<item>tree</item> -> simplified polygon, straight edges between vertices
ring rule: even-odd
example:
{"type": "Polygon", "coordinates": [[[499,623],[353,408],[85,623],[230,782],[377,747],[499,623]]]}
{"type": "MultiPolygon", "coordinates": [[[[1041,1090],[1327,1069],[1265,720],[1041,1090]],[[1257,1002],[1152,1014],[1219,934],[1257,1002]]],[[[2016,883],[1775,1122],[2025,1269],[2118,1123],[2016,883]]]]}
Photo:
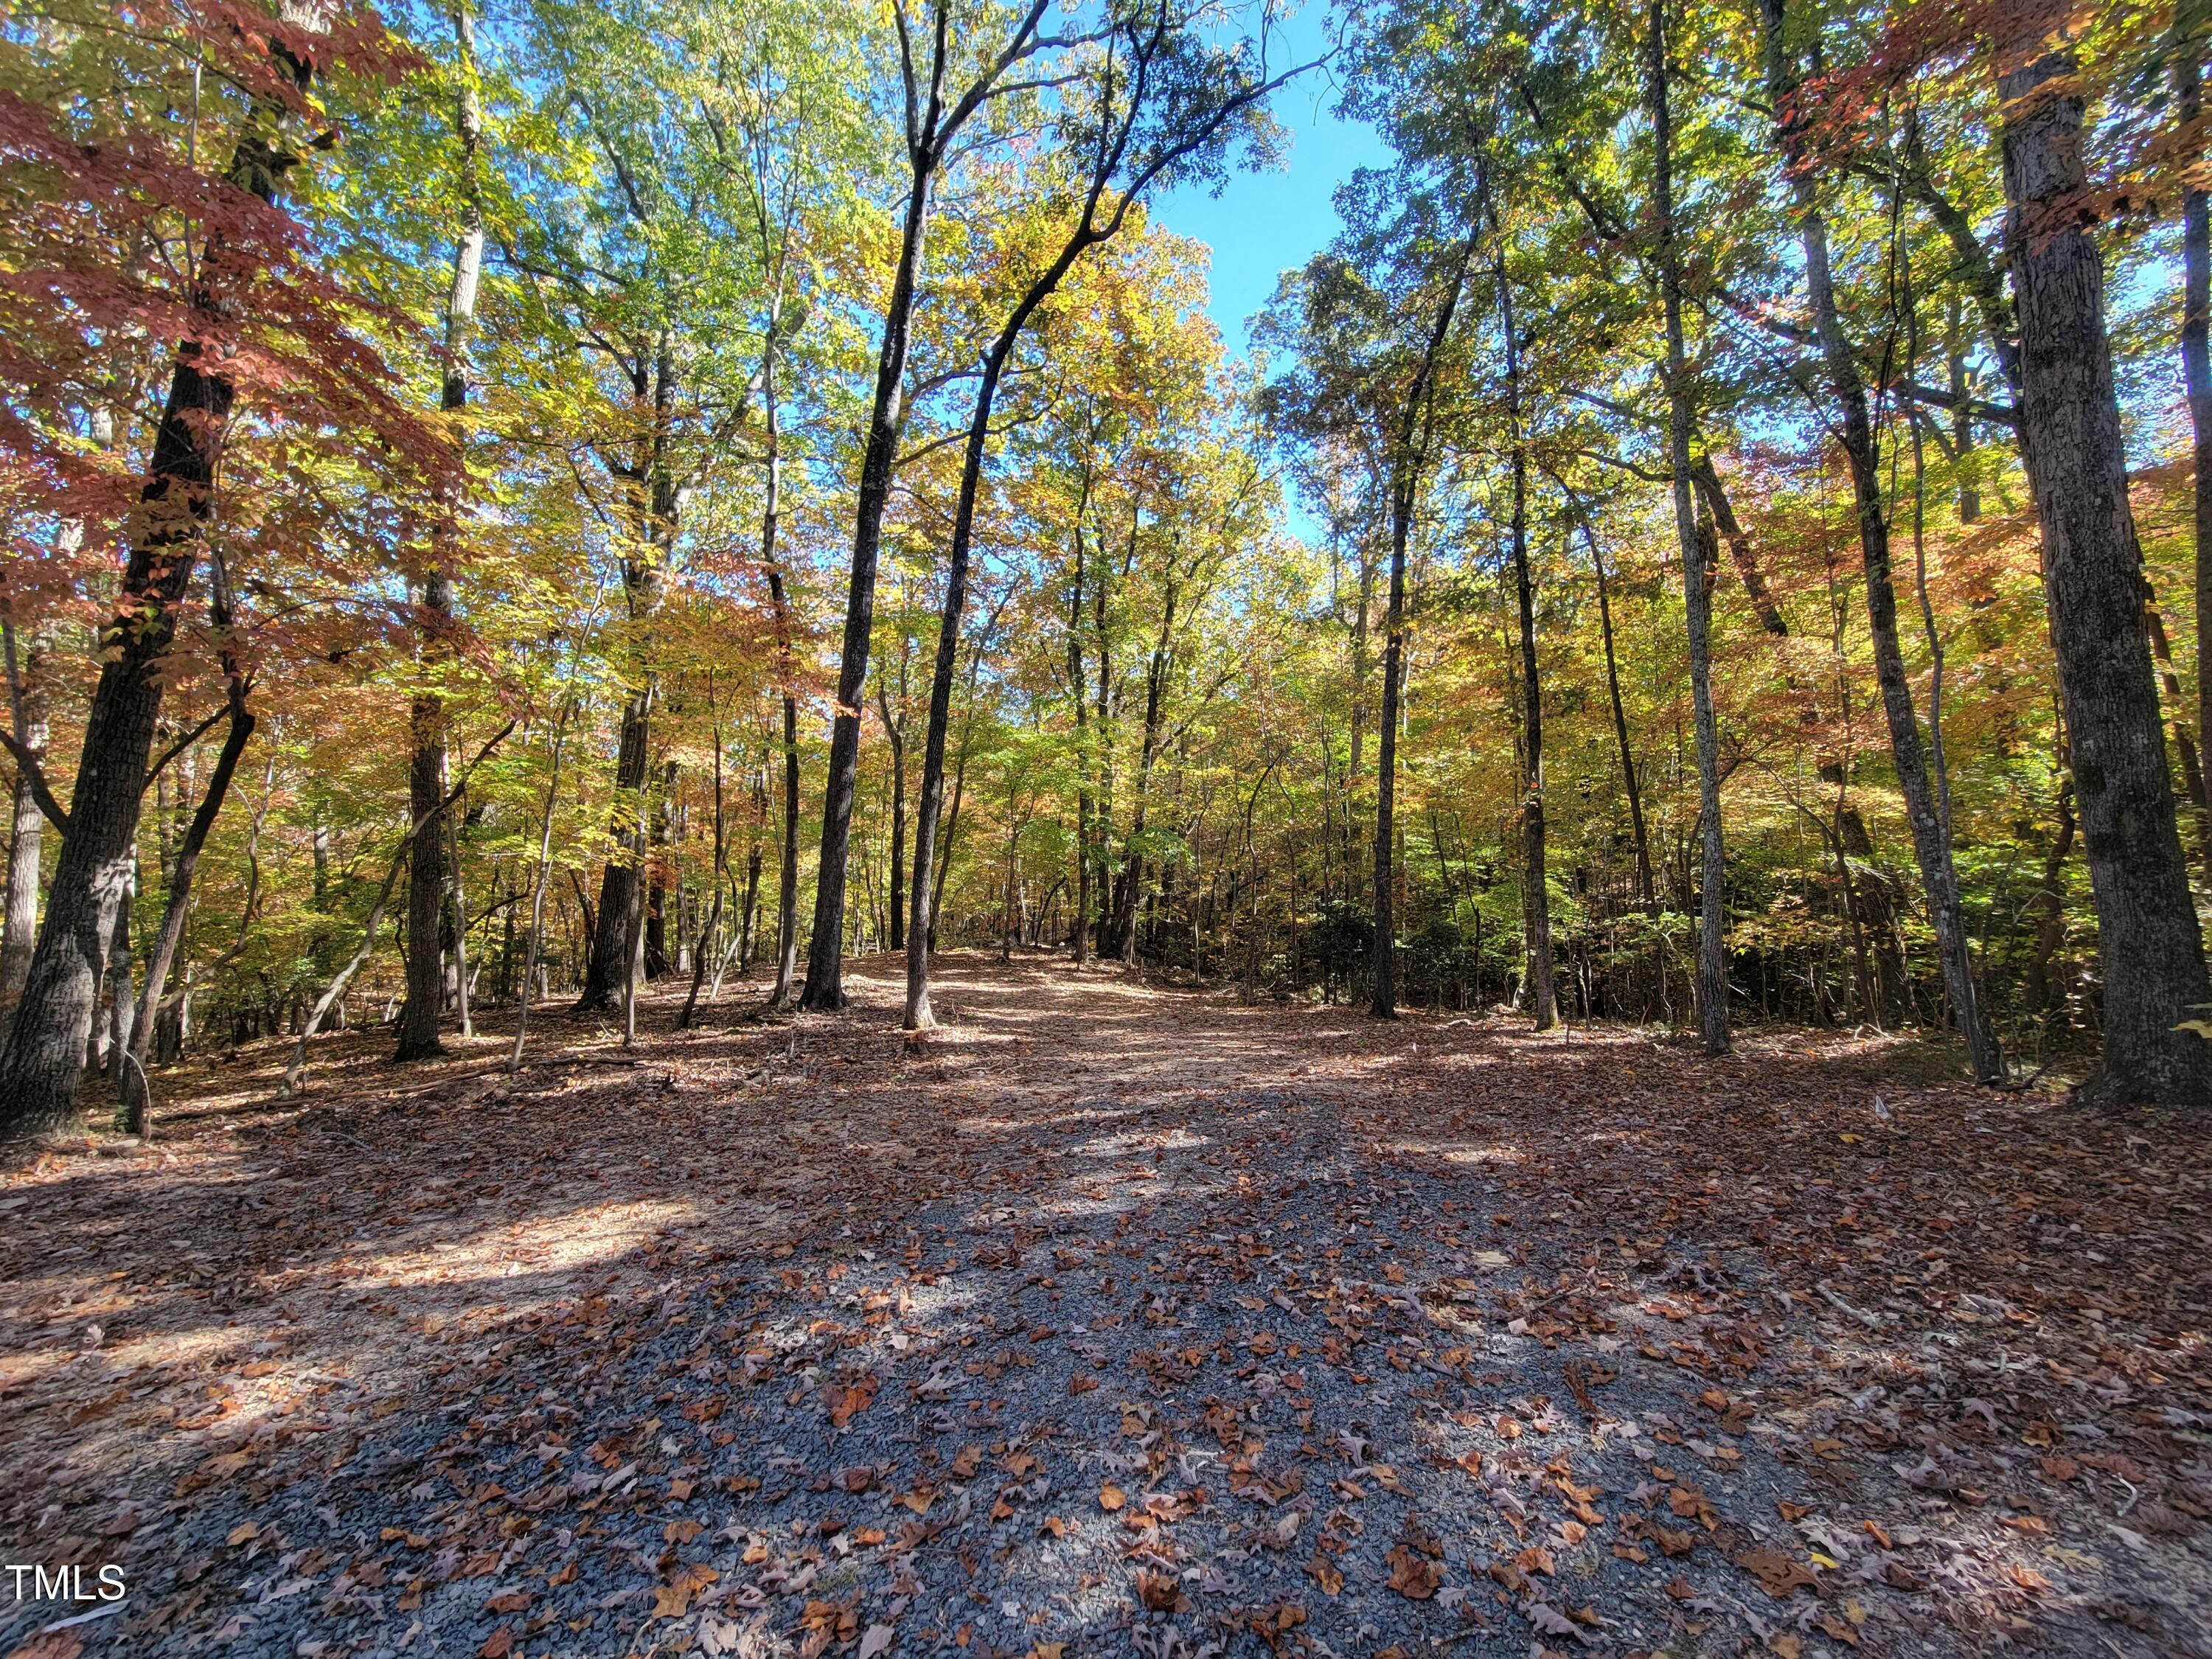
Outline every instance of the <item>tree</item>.
{"type": "Polygon", "coordinates": [[[906,411],[906,372],[914,317],[925,274],[924,253],[934,189],[955,142],[988,104],[1030,89],[1011,74],[1037,54],[1079,44],[1079,37],[1049,36],[1041,30],[1049,0],[1029,0],[1001,24],[999,8],[979,7],[979,21],[988,18],[995,44],[975,54],[953,39],[954,0],[931,0],[927,40],[919,41],[908,0],[895,0],[909,184],[892,283],[885,309],[857,493],[847,605],[826,783],[814,915],[801,1006],[831,1011],[844,1006],[842,975],[847,865],[883,521],[906,411]],[[965,79],[956,95],[951,85],[956,74],[965,79]]]}
{"type": "Polygon", "coordinates": [[[1286,76],[1267,76],[1262,39],[1255,64],[1237,47],[1208,46],[1201,28],[1218,21],[1206,6],[1187,7],[1179,0],[1135,0],[1110,16],[1080,94],[1068,95],[1063,143],[1073,157],[1080,209],[1042,271],[1027,283],[986,353],[967,431],[931,690],[921,789],[916,820],[904,1024],[909,1031],[929,1029],[928,959],[932,936],[935,837],[942,798],[945,756],[975,507],[998,387],[1016,345],[1038,309],[1054,294],[1084,253],[1120,234],[1147,190],[1189,176],[1220,178],[1224,154],[1286,76]]]}
{"type": "MultiPolygon", "coordinates": [[[[195,170],[189,133],[149,131],[144,144],[82,145],[58,117],[8,95],[5,139],[14,163],[58,210],[39,224],[53,240],[18,252],[52,295],[73,296],[76,307],[40,314],[41,325],[88,318],[94,331],[120,315],[154,316],[175,345],[166,399],[137,502],[122,529],[127,549],[116,605],[103,631],[106,658],[88,712],[58,860],[14,1024],[0,1056],[0,1133],[64,1127],[74,1109],[82,1061],[133,859],[150,750],[163,699],[163,671],[214,512],[216,470],[243,385],[279,387],[295,408],[319,405],[348,441],[389,444],[396,459],[442,470],[440,439],[399,407],[381,365],[345,329],[347,295],[314,270],[296,227],[277,206],[285,178],[299,163],[313,110],[306,97],[319,68],[386,64],[380,31],[299,4],[265,21],[265,32],[225,40],[166,10],[149,19],[154,29],[223,53],[221,84],[239,88],[235,136],[224,173],[214,179],[195,170]],[[197,256],[179,290],[162,291],[149,268],[100,273],[81,264],[78,238],[95,246],[106,228],[153,227],[179,203],[196,216],[197,256]]],[[[85,547],[115,519],[109,483],[61,461],[51,438],[17,425],[9,445],[104,512],[83,514],[85,547]]],[[[84,356],[72,349],[38,367],[27,334],[0,372],[43,408],[73,392],[64,377],[84,356]]]]}
{"type": "Polygon", "coordinates": [[[2005,240],[2020,320],[2021,442],[2040,518],[2051,631],[2065,710],[2076,806],[2096,904],[2105,1013],[2104,1054],[2085,1094],[2101,1104],[2212,1103],[2212,1047],[2179,1025],[2212,999],[2177,816],[2142,609],[2142,560],[2129,500],[2127,468],[2105,319],[2104,263],[2097,241],[2073,204],[2084,188],[2082,94],[2069,81],[2080,66],[2060,31],[2055,8],[2027,4],[2004,16],[1991,41],[2002,118],[2005,240]]]}

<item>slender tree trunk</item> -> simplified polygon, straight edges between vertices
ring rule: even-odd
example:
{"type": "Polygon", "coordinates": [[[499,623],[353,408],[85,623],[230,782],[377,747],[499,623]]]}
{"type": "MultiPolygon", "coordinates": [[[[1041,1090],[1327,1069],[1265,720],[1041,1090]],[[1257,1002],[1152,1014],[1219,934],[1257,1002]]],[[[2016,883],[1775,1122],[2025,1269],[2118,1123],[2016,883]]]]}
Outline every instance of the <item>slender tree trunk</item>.
{"type": "Polygon", "coordinates": [[[1655,189],[1662,285],[1666,321],[1669,451],[1674,514],[1684,574],[1686,629],[1692,684],[1700,808],[1700,927],[1695,983],[1701,1038],[1708,1054],[1725,1054],[1730,1046],[1726,949],[1726,877],[1721,805],[1717,728],[1712,697],[1710,649],[1711,571],[1692,507],[1690,441],[1692,410],[1682,317],[1682,286],[1674,221],[1670,117],[1663,6],[1652,0],[1648,35],[1647,97],[1655,130],[1655,189]]]}
{"type": "MultiPolygon", "coordinates": [[[[905,949],[905,922],[899,901],[905,893],[905,864],[907,825],[904,706],[899,718],[894,720],[886,691],[879,681],[878,690],[878,707],[890,751],[889,756],[891,788],[891,831],[889,887],[891,895],[888,919],[889,949],[895,953],[905,949]]],[[[917,858],[916,869],[924,868],[922,861],[917,858]]]]}
{"type": "Polygon", "coordinates": [[[470,923],[460,860],[460,832],[465,814],[458,811],[447,817],[447,842],[446,848],[449,873],[448,898],[453,938],[453,958],[455,979],[455,1008],[460,1036],[466,1040],[474,1038],[471,1006],[470,972],[466,938],[470,923]]]}
{"type": "MultiPolygon", "coordinates": [[[[1948,830],[1936,797],[1899,634],[1890,539],[1875,434],[1855,349],[1844,332],[1831,276],[1827,234],[1814,176],[1807,167],[1798,115],[1784,116],[1780,136],[1800,223],[1810,296],[1831,393],[1841,419],[1840,440],[1852,477],[1871,641],[1894,766],[1911,832],[1947,995],[1977,1080],[1992,1082],[2002,1075],[2002,1057],[1983,1011],[1973,973],[1948,830]]],[[[1762,0],[1766,19],[1769,91],[1778,109],[1788,109],[1797,90],[1783,37],[1786,0],[1762,0]]]]}
{"type": "Polygon", "coordinates": [[[531,918],[526,944],[514,1042],[507,1068],[511,1072],[520,1069],[523,1055],[528,1014],[536,982],[542,944],[544,899],[551,860],[552,828],[566,732],[573,706],[564,700],[557,720],[551,754],[550,775],[541,822],[540,843],[532,881],[531,918]]]}
{"type": "MultiPolygon", "coordinates": [[[[1730,500],[1710,454],[1699,453],[1690,462],[1690,480],[1729,550],[1730,556],[1762,626],[1770,634],[1780,639],[1789,635],[1788,623],[1768,587],[1749,536],[1735,515],[1730,500]]],[[[1676,291],[1679,304],[1680,285],[1677,275],[1676,291]]]]}
{"type": "Polygon", "coordinates": [[[884,515],[904,420],[903,383],[937,155],[918,149],[914,155],[908,204],[879,355],[872,412],[860,479],[848,605],[826,782],[814,916],[801,1006],[830,1011],[843,1007],[842,960],[850,825],[857,783],[861,703],[873,630],[874,592],[884,515]]]}
{"type": "MultiPolygon", "coordinates": [[[[15,1019],[0,1056],[0,1138],[65,1130],[76,1122],[76,1099],[106,951],[132,866],[145,771],[162,698],[161,666],[175,638],[175,613],[199,562],[216,470],[237,387],[228,366],[192,339],[178,349],[119,586],[119,603],[101,635],[101,673],[88,713],[69,822],[15,1019]]],[[[278,147],[283,111],[272,102],[258,102],[234,149],[226,176],[229,183],[274,205],[282,177],[296,159],[278,147]]],[[[283,17],[294,27],[317,29],[322,21],[301,0],[284,0],[283,17]]],[[[194,295],[195,307],[217,314],[235,309],[239,296],[204,291],[194,295]]],[[[280,46],[272,49],[303,92],[312,79],[312,63],[294,58],[280,46]]],[[[220,271],[222,261],[209,249],[202,270],[220,271]]]]}
{"type": "MultiPolygon", "coordinates": [[[[12,805],[4,921],[0,927],[0,1008],[10,1007],[21,994],[35,943],[43,835],[46,823],[29,769],[18,763],[12,805]]],[[[18,744],[40,763],[45,757],[48,731],[46,693],[39,678],[41,653],[34,646],[19,661],[17,639],[12,624],[0,618],[0,641],[3,641],[13,733],[18,744]]]]}
{"type": "MultiPolygon", "coordinates": [[[[473,325],[485,237],[476,172],[482,121],[474,78],[472,16],[465,0],[453,9],[459,82],[454,127],[461,151],[463,218],[455,248],[445,321],[446,365],[440,398],[443,411],[456,416],[467,404],[469,384],[467,348],[473,325]]],[[[440,921],[447,898],[447,826],[433,819],[425,835],[416,839],[409,873],[405,988],[397,1058],[409,1062],[443,1053],[439,1034],[443,985],[440,921]]],[[[447,725],[443,698],[427,684],[412,699],[410,723],[413,750],[410,769],[410,811],[419,817],[445,793],[447,775],[447,725]]],[[[451,624],[458,501],[444,501],[433,554],[437,564],[423,580],[419,613],[426,670],[447,655],[444,642],[451,624]]]]}
{"type": "MultiPolygon", "coordinates": [[[[678,763],[672,757],[663,763],[661,787],[649,818],[650,830],[645,855],[647,896],[643,923],[644,976],[647,981],[666,975],[672,969],[669,940],[668,851],[673,830],[678,763]]],[[[676,927],[680,939],[680,915],[676,927]]]]}
{"type": "MultiPolygon", "coordinates": [[[[708,945],[719,925],[724,900],[726,829],[721,731],[719,726],[714,730],[713,894],[710,912],[699,930],[692,953],[693,979],[678,1023],[678,1030],[690,1029],[706,973],[708,945]]],[[[753,878],[757,886],[758,869],[757,848],[752,860],[753,878]]],[[[749,890],[746,903],[749,916],[753,896],[749,890]]]]}
{"type": "Polygon", "coordinates": [[[1087,685],[1081,642],[1085,569],[1083,519],[1090,495],[1087,472],[1076,519],[1075,553],[1067,629],[1067,664],[1075,716],[1078,777],[1078,832],[1076,841],[1076,895],[1073,942],[1074,963],[1080,969],[1088,960],[1090,936],[1091,799],[1090,787],[1087,685]]]}
{"type": "Polygon", "coordinates": [[[242,684],[234,679],[230,717],[225,739],[197,809],[184,834],[170,872],[162,918],[146,964],[145,980],[118,1081],[121,1122],[126,1132],[143,1136],[151,1135],[151,1115],[147,1066],[149,1047],[162,1015],[165,986],[183,935],[198,860],[231,785],[237,764],[257,723],[244,706],[242,684]]]}
{"type": "Polygon", "coordinates": [[[1373,851],[1371,992],[1370,1014],[1379,1018],[1395,1018],[1396,968],[1393,909],[1395,845],[1395,796],[1396,741],[1404,650],[1405,576],[1413,514],[1419,501],[1428,449],[1431,386],[1480,240],[1482,216],[1488,207],[1486,186],[1478,181],[1468,232],[1401,412],[1389,478],[1390,547],[1382,705],[1378,724],[1376,833],[1373,851]]]}
{"type": "MultiPolygon", "coordinates": [[[[779,888],[775,979],[767,1005],[772,1009],[782,1009],[792,1001],[796,971],[800,806],[800,764],[798,749],[797,697],[787,683],[782,696],[782,822],[779,853],[779,888]]],[[[781,574],[770,566],[770,581],[784,638],[782,647],[787,674],[793,671],[789,640],[789,619],[781,574]]]]}
{"type": "Polygon", "coordinates": [[[1637,870],[1639,899],[1648,914],[1656,918],[1659,910],[1639,781],[1620,684],[1605,560],[1587,515],[1576,502],[1577,518],[1595,572],[1599,600],[1601,638],[1605,656],[1609,702],[1629,810],[1637,870]]]}
{"type": "Polygon", "coordinates": [[[1525,768],[1521,817],[1523,842],[1523,922],[1534,1029],[1547,1031],[1558,1024],[1555,971],[1549,908],[1542,740],[1542,702],[1527,531],[1527,453],[1521,426],[1519,345],[1502,245],[1496,261],[1500,325],[1504,339],[1509,434],[1511,441],[1512,501],[1511,527],[1522,684],[1525,768]]]}
{"type": "MultiPolygon", "coordinates": [[[[2189,185],[2183,191],[2185,292],[2181,345],[2192,431],[2194,471],[2195,610],[2199,663],[2196,729],[2200,743],[2212,747],[2212,651],[2206,643],[2212,639],[2212,344],[2208,344],[2208,323],[2212,321],[2212,206],[2203,188],[2189,185]]],[[[2191,37],[2181,41],[2173,65],[2179,118],[2185,125],[2193,125],[2202,116],[2200,40],[2191,37]]],[[[2212,777],[2200,780],[2199,817],[2200,854],[2209,883],[2212,881],[2212,777]]]]}
{"type": "Polygon", "coordinates": [[[759,889],[763,861],[763,842],[767,822],[766,768],[754,775],[756,807],[753,829],[748,851],[745,888],[742,905],[737,962],[740,976],[748,971],[756,956],[759,914],[759,889]]]}
{"type": "Polygon", "coordinates": [[[776,629],[781,710],[782,820],[779,851],[778,909],[775,977],[766,1005],[771,1010],[784,1010],[793,1000],[796,969],[800,805],[800,763],[798,745],[798,705],[792,610],[778,556],[781,473],[780,405],[776,380],[776,338],[772,329],[761,365],[766,452],[760,559],[767,574],[776,629]]]}
{"type": "Polygon", "coordinates": [[[2212,1102],[2212,1044],[2177,1026],[2212,1002],[2201,934],[2182,852],[2143,615],[2142,559],[2128,499],[2125,456],[2104,316],[2104,267],[2099,246],[2074,205],[2087,185],[2081,150],[2083,108],[2074,54],[2039,33],[2040,12],[2023,8],[1996,42],[2007,215],[2005,233],[2021,327],[2021,436],[2041,521],[2046,586],[2084,846],[2097,904],[2106,1033],[2102,1061],[2085,1093],[2098,1103],[2212,1102]]]}

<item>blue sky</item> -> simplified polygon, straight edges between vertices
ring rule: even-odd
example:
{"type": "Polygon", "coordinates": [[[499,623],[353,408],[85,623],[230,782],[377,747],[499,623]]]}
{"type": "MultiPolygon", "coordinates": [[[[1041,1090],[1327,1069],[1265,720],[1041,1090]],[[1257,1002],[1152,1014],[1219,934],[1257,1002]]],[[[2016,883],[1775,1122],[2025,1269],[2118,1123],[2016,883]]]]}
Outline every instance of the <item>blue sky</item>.
{"type": "MultiPolygon", "coordinates": [[[[1153,204],[1152,218],[1180,234],[1204,241],[1212,249],[1210,310],[1232,355],[1245,351],[1248,319],[1267,303],[1282,271],[1298,266],[1328,242],[1338,226],[1331,194],[1358,167],[1383,165],[1389,151],[1370,127],[1334,116],[1335,89],[1326,70],[1309,72],[1275,95],[1273,112],[1291,137],[1285,167],[1278,171],[1233,173],[1218,197],[1188,187],[1170,192],[1153,204]]],[[[1310,7],[1291,20],[1284,33],[1282,62],[1301,62],[1318,57],[1326,42],[1325,17],[1319,7],[1310,7]]]]}

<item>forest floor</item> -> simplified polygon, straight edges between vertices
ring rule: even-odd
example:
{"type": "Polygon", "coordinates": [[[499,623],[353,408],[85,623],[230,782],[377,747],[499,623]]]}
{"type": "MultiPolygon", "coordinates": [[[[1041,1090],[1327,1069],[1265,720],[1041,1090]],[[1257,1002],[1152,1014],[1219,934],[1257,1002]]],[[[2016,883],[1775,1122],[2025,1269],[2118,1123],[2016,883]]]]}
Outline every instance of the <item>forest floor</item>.
{"type": "Polygon", "coordinates": [[[532,1063],[513,1077],[492,1035],[432,1066],[395,1066],[384,1030],[321,1042],[304,1099],[274,1100],[282,1042],[166,1076],[158,1144],[63,1143],[0,1172],[0,1551],[7,1563],[120,1567],[120,1602],[0,1598],[0,1654],[390,1655],[1036,1656],[1695,1654],[2203,1654],[2212,1650],[2212,1253],[2206,1249],[2212,1132],[2170,1115],[2087,1116],[2054,1094],[1983,1092],[1943,1080],[1943,1055],[1899,1038],[1765,1030],[1717,1061],[1659,1034],[1607,1026],[1537,1036],[1509,1016],[1374,1023],[1347,1009],[1255,1007],[1035,957],[941,963],[943,1031],[912,1048],[896,1033],[895,963],[856,963],[849,1013],[746,1024],[729,993],[697,1032],[672,1030],[679,993],[653,1000],[634,1054],[598,1022],[536,1014],[532,1063]]]}

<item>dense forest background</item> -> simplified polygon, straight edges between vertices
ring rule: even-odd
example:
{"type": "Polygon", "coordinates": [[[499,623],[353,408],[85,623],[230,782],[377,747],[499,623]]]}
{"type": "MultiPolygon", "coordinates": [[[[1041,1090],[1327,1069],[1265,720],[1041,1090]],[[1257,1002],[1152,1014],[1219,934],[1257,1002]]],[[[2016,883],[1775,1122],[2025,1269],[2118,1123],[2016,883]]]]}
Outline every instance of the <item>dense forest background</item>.
{"type": "Polygon", "coordinates": [[[2208,374],[2201,6],[1403,0],[1341,9],[1290,41],[1273,8],[1198,0],[799,5],[788,0],[499,0],[452,8],[53,0],[0,23],[0,451],[11,832],[0,998],[19,1007],[0,1073],[11,1127],[67,1121],[88,1064],[128,1116],[184,1052],[384,1022],[403,1058],[518,1024],[532,999],[623,1011],[641,982],[672,978],[710,1018],[760,1002],[836,1006],[844,955],[910,952],[909,1024],[927,1024],[927,947],[1053,948],[1284,996],[1677,1024],[1723,1047],[1732,1022],[1948,1026],[1985,1079],[2103,1048],[2117,1095],[2202,1093],[2204,1044],[2172,1029],[2207,998],[2196,908],[2212,889],[2201,659],[2208,374]],[[1336,242],[1282,284],[1237,357],[1205,313],[1207,249],[1155,223],[1147,203],[1280,161],[1271,101],[1292,86],[1376,127],[1398,159],[1341,190],[1336,242]]]}

